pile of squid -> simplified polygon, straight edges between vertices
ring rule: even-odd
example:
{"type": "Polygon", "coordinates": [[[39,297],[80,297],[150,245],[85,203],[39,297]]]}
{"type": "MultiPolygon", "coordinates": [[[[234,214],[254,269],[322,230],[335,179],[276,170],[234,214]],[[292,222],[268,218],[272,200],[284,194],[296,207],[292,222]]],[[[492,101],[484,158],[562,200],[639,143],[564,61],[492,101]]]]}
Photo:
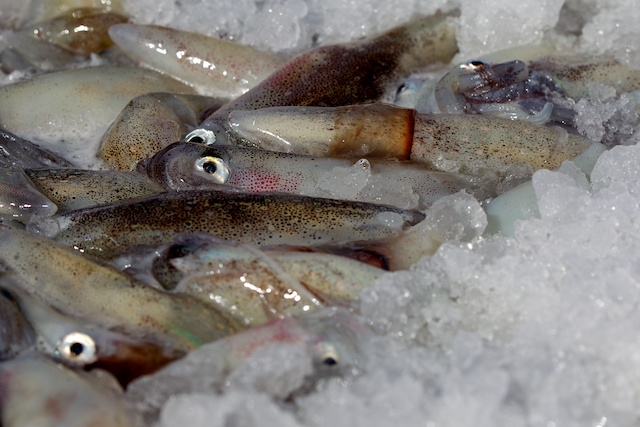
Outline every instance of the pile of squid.
{"type": "Polygon", "coordinates": [[[619,93],[640,89],[640,75],[612,59],[589,60],[563,56],[547,48],[529,50],[520,58],[515,50],[451,65],[457,50],[454,16],[442,14],[421,18],[377,36],[340,45],[322,46],[288,57],[193,33],[130,23],[117,5],[76,7],[54,4],[4,24],[0,67],[10,82],[0,88],[0,425],[131,426],[152,424],[169,395],[158,384],[175,382],[174,392],[219,391],[234,369],[266,345],[282,342],[298,347],[311,363],[305,384],[283,393],[284,400],[327,377],[356,375],[364,357],[359,345],[374,333],[357,311],[359,293],[389,270],[405,269],[449,240],[479,237],[445,221],[449,214],[442,198],[458,198],[487,213],[486,233],[510,234],[515,220],[535,216],[535,199],[528,179],[535,170],[557,168],[570,158],[586,170],[606,147],[577,133],[575,102],[588,95],[588,82],[613,86],[619,93]],[[199,391],[180,379],[195,368],[186,361],[202,353],[210,363],[191,375],[209,376],[199,391]],[[146,406],[131,407],[129,400],[144,394],[146,406]]]}

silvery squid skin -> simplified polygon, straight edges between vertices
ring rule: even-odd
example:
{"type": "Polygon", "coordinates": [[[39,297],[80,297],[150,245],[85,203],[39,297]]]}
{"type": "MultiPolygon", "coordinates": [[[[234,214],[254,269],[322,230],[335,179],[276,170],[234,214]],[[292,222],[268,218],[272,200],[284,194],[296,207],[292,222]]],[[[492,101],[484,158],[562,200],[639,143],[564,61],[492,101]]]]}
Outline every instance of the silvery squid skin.
{"type": "Polygon", "coordinates": [[[209,96],[234,98],[248,91],[274,72],[284,63],[284,59],[277,55],[227,41],[199,34],[164,27],[129,24],[119,24],[111,27],[108,32],[114,42],[131,58],[194,87],[198,93],[209,96]]]}
{"type": "Polygon", "coordinates": [[[316,197],[324,197],[398,206],[402,208],[425,208],[440,197],[465,189],[474,190],[475,186],[471,178],[457,174],[435,171],[419,163],[380,159],[348,159],[324,157],[315,157],[270,151],[254,148],[226,145],[207,146],[200,144],[183,142],[172,144],[144,162],[141,168],[154,180],[170,190],[181,190],[215,188],[221,183],[250,192],[281,192],[316,197]]]}
{"type": "Polygon", "coordinates": [[[107,382],[108,378],[93,378],[83,373],[75,372],[40,355],[31,353],[0,363],[0,419],[3,427],[23,427],[27,426],[48,427],[140,427],[140,421],[126,405],[122,391],[107,382]]]}
{"type": "Polygon", "coordinates": [[[379,278],[386,271],[346,257],[324,253],[273,248],[262,250],[246,245],[238,245],[202,234],[193,235],[187,234],[178,236],[173,245],[162,251],[163,255],[154,260],[151,270],[156,279],[173,292],[189,294],[228,313],[246,325],[259,325],[277,316],[300,314],[327,306],[355,307],[361,291],[379,278]]]}
{"type": "Polygon", "coordinates": [[[271,150],[317,156],[348,156],[389,157],[426,164],[435,170],[475,175],[484,171],[503,173],[515,164],[526,164],[532,169],[553,168],[583,152],[593,143],[585,137],[568,133],[563,129],[493,116],[454,114],[416,114],[414,110],[382,104],[338,107],[272,107],[259,110],[233,111],[228,118],[229,127],[250,144],[271,150]]]}
{"type": "Polygon", "coordinates": [[[207,117],[201,125],[184,138],[190,140],[222,144],[232,142],[233,135],[227,135],[227,118],[230,112],[237,110],[251,110],[274,106],[335,106],[356,104],[376,101],[402,76],[417,68],[436,63],[448,63],[457,51],[455,29],[448,21],[448,15],[439,14],[420,19],[375,37],[347,44],[319,47],[295,57],[251,90],[227,104],[207,117]]]}
{"type": "Polygon", "coordinates": [[[0,262],[10,273],[0,278],[1,285],[19,295],[38,299],[62,314],[77,319],[82,319],[101,328],[123,334],[133,339],[154,345],[159,352],[175,357],[200,345],[220,338],[241,329],[239,324],[199,301],[184,295],[170,295],[152,288],[121,272],[90,260],[77,251],[32,233],[14,229],[0,229],[0,262]]]}
{"type": "Polygon", "coordinates": [[[274,195],[229,193],[211,190],[197,191],[170,192],[120,203],[89,208],[64,213],[48,220],[44,219],[29,225],[31,229],[54,237],[57,241],[92,255],[104,258],[112,258],[129,251],[136,246],[155,246],[171,242],[178,232],[207,232],[220,238],[258,246],[284,244],[305,246],[348,242],[356,240],[371,240],[393,235],[424,218],[421,213],[387,206],[283,194],[274,195]]]}

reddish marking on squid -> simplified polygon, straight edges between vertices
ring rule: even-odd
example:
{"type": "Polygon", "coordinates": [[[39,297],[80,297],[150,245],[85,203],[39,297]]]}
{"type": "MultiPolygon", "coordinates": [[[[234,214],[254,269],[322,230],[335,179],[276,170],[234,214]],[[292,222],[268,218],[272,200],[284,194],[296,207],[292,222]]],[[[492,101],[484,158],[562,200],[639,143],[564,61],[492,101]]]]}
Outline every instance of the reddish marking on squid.
{"type": "Polygon", "coordinates": [[[71,396],[66,394],[64,395],[58,395],[51,397],[47,398],[44,403],[44,409],[46,413],[52,417],[57,420],[62,420],[66,415],[67,410],[71,405],[74,400],[75,400],[76,396],[71,396]]]}
{"type": "Polygon", "coordinates": [[[256,170],[244,170],[236,172],[228,184],[238,186],[250,191],[261,192],[272,192],[276,191],[293,192],[297,190],[302,180],[302,176],[297,179],[286,178],[281,174],[256,170]]]}
{"type": "Polygon", "coordinates": [[[270,343],[281,343],[298,344],[304,341],[304,336],[296,323],[295,319],[289,318],[283,319],[276,319],[254,328],[244,333],[244,334],[229,338],[228,344],[232,352],[244,359],[252,355],[257,349],[261,348],[270,343]]]}

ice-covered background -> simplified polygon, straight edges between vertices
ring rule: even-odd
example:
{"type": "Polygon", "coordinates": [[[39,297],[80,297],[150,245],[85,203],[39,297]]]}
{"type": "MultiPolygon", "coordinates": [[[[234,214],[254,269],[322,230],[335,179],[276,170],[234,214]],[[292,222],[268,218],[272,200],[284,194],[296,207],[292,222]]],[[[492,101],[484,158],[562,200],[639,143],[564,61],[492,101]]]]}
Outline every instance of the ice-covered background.
{"type": "MultiPolygon", "coordinates": [[[[481,426],[631,426],[640,424],[640,147],[631,144],[636,143],[636,102],[634,96],[608,93],[602,88],[594,88],[595,98],[584,106],[582,131],[597,139],[607,132],[624,132],[620,145],[602,155],[590,177],[565,164],[564,172],[540,171],[532,177],[541,218],[518,223],[514,237],[480,238],[468,243],[448,242],[432,257],[422,259],[409,271],[389,274],[362,294],[361,309],[382,335],[370,348],[370,362],[361,376],[350,380],[329,382],[318,391],[297,399],[295,416],[269,398],[270,390],[238,392],[233,386],[222,396],[185,395],[171,400],[163,410],[161,426],[247,425],[272,426],[481,426]]],[[[513,2],[494,0],[431,1],[411,0],[303,0],[165,1],[149,3],[130,0],[125,6],[137,22],[162,24],[224,37],[265,49],[292,52],[320,44],[346,41],[400,25],[416,14],[431,14],[438,9],[459,11],[459,60],[529,43],[550,43],[566,50],[595,56],[607,53],[635,67],[640,67],[640,10],[634,0],[536,0],[513,2]]],[[[274,357],[263,364],[261,376],[295,375],[295,361],[274,357]]],[[[474,228],[479,208],[467,199],[455,198],[448,202],[459,213],[459,220],[474,228]]]]}

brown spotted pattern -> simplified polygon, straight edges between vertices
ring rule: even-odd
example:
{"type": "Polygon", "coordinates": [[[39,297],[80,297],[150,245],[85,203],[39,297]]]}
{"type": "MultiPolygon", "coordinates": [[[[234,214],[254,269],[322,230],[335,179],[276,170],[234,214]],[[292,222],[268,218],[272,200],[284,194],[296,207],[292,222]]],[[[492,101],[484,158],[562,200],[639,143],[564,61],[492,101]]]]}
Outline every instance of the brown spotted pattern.
{"type": "Polygon", "coordinates": [[[25,172],[36,188],[44,195],[58,206],[58,212],[60,212],[120,201],[126,199],[150,195],[165,191],[162,187],[139,173],[119,171],[97,171],[81,169],[63,168],[65,169],[27,169],[25,172]]]}
{"type": "Polygon", "coordinates": [[[227,193],[207,190],[165,193],[148,198],[135,200],[120,204],[100,206],[61,214],[57,219],[62,228],[55,238],[64,244],[78,248],[86,253],[110,259],[139,245],[157,245],[171,242],[177,232],[207,232],[223,239],[260,246],[276,244],[311,245],[375,239],[395,234],[398,230],[383,223],[380,218],[380,214],[398,214],[403,223],[401,228],[405,228],[423,219],[424,214],[380,205],[324,199],[318,199],[285,194],[249,194],[227,193]]]}
{"type": "Polygon", "coordinates": [[[22,291],[46,302],[49,306],[63,314],[80,319],[84,319],[100,327],[127,335],[133,338],[152,341],[173,350],[187,351],[205,342],[210,342],[239,330],[239,325],[198,301],[185,295],[168,295],[136,280],[132,277],[112,268],[96,263],[74,250],[37,235],[14,229],[0,230],[0,260],[12,273],[13,286],[20,286],[22,291]]]}
{"type": "Polygon", "coordinates": [[[353,43],[320,47],[297,56],[250,91],[230,102],[207,118],[203,124],[211,123],[222,124],[232,110],[250,110],[274,106],[341,106],[375,101],[382,96],[390,84],[402,75],[417,67],[439,62],[448,63],[457,51],[454,28],[447,23],[447,16],[438,14],[414,22],[406,26],[395,29],[376,37],[353,43]]]}
{"type": "Polygon", "coordinates": [[[436,170],[465,173],[476,175],[484,171],[506,172],[510,167],[516,164],[530,165],[531,170],[557,168],[566,160],[571,159],[585,151],[594,142],[581,136],[570,134],[558,128],[538,125],[525,122],[480,115],[440,114],[436,115],[417,115],[414,139],[411,155],[412,161],[425,163],[436,170]]]}

